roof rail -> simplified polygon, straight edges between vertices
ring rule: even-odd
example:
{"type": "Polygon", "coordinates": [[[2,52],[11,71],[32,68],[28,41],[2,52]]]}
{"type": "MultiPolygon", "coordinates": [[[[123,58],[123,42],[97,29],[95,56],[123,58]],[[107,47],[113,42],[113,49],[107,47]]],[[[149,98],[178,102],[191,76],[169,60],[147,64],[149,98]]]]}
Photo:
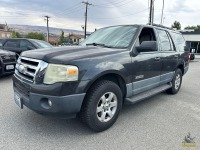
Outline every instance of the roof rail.
{"type": "MultiPolygon", "coordinates": [[[[153,27],[154,26],[159,27],[171,30],[175,30],[172,28],[168,27],[158,24],[152,24],[153,27]]],[[[151,25],[151,24],[147,24],[150,25],[151,25]]]]}

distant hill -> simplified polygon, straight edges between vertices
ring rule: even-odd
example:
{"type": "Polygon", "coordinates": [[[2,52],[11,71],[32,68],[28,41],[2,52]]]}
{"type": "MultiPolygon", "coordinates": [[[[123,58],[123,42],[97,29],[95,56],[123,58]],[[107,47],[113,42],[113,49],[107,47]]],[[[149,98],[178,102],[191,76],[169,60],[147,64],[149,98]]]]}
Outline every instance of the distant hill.
{"type": "MultiPolygon", "coordinates": [[[[44,26],[38,26],[26,25],[22,25],[10,24],[8,25],[10,29],[18,32],[22,34],[26,34],[30,32],[39,32],[45,34],[46,34],[47,30],[48,29],[44,26]]],[[[59,35],[61,34],[61,30],[62,30],[66,33],[65,34],[71,33],[82,34],[83,36],[84,32],[84,31],[79,30],[65,29],[50,27],[49,26],[49,30],[51,34],[59,35]]]]}

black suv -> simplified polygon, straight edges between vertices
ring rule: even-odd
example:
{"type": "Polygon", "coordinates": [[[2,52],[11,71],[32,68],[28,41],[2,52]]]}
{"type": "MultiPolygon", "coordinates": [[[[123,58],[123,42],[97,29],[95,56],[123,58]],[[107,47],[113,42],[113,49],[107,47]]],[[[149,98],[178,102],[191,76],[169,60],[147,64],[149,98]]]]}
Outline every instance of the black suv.
{"type": "Polygon", "coordinates": [[[2,49],[11,51],[17,53],[19,56],[21,53],[21,52],[29,50],[45,48],[53,48],[51,47],[53,46],[48,43],[44,41],[32,39],[20,38],[10,38],[5,39],[0,39],[0,48],[2,49]]]}
{"type": "Polygon", "coordinates": [[[16,61],[16,55],[15,53],[3,50],[0,49],[0,77],[3,75],[12,74],[14,73],[16,61]]]}
{"type": "Polygon", "coordinates": [[[23,52],[18,60],[16,67],[15,74],[13,79],[14,83],[15,101],[22,109],[24,105],[36,112],[43,114],[68,118],[78,116],[94,131],[102,131],[107,129],[112,126],[117,119],[123,104],[133,104],[139,101],[166,90],[169,94],[176,94],[180,89],[182,81],[182,76],[188,71],[189,61],[189,53],[185,49],[185,43],[184,39],[180,33],[163,27],[144,25],[120,25],[99,29],[91,35],[78,46],[39,50],[23,52]]]}

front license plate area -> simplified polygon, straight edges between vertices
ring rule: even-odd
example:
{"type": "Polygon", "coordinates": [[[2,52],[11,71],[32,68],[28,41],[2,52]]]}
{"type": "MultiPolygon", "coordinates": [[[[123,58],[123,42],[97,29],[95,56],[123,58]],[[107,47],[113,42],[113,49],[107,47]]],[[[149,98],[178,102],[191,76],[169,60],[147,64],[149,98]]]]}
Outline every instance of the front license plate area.
{"type": "Polygon", "coordinates": [[[6,65],[6,70],[14,70],[14,65],[6,65]]]}
{"type": "Polygon", "coordinates": [[[18,106],[22,109],[23,109],[22,100],[18,94],[16,93],[15,92],[14,97],[15,102],[17,105],[18,106]]]}

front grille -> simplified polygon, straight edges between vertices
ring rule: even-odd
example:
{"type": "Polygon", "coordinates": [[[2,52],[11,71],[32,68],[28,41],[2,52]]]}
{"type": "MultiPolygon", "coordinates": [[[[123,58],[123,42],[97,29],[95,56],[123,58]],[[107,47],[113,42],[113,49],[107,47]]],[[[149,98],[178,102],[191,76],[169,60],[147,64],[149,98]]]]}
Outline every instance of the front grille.
{"type": "Polygon", "coordinates": [[[22,57],[20,57],[17,62],[16,67],[15,73],[20,79],[25,80],[32,83],[35,83],[35,80],[40,71],[41,71],[47,67],[47,63],[43,62],[45,61],[30,58],[22,57]]]}
{"type": "Polygon", "coordinates": [[[16,56],[14,55],[10,55],[12,56],[1,56],[3,63],[5,63],[16,62],[16,56]]]}

